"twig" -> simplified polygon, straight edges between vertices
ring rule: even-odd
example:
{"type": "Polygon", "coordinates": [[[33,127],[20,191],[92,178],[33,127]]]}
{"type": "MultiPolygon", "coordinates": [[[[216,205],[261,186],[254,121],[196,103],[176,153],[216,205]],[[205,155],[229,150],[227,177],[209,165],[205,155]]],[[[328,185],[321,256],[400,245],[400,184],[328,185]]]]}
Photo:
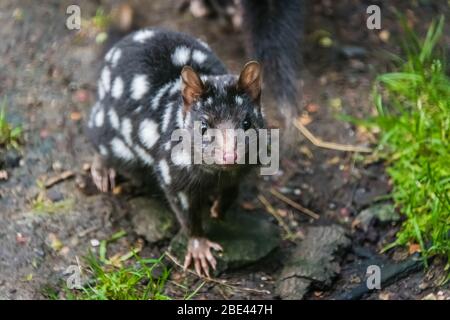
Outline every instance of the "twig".
{"type": "Polygon", "coordinates": [[[341,151],[353,152],[368,153],[373,153],[372,149],[366,147],[350,145],[346,144],[339,144],[331,142],[325,142],[315,136],[297,119],[297,120],[292,121],[296,127],[310,142],[316,146],[329,149],[341,151]]]}
{"type": "Polygon", "coordinates": [[[261,194],[257,196],[260,201],[265,207],[267,212],[274,216],[278,223],[285,231],[288,239],[293,239],[296,237],[295,236],[291,231],[288,226],[279,215],[267,199],[261,194]]]}
{"type": "Polygon", "coordinates": [[[56,184],[68,179],[72,178],[76,174],[72,171],[68,170],[63,172],[57,176],[47,179],[45,183],[45,188],[49,188],[56,184]]]}
{"type": "Polygon", "coordinates": [[[185,270],[182,264],[174,257],[167,251],[166,250],[165,254],[174,264],[184,271],[185,271],[201,279],[206,282],[209,282],[214,283],[228,287],[228,288],[240,291],[252,292],[260,294],[270,294],[270,291],[266,290],[260,290],[251,288],[241,287],[240,287],[227,283],[226,280],[223,280],[201,276],[189,269],[185,270]]]}
{"type": "Polygon", "coordinates": [[[285,196],[273,188],[271,188],[269,192],[280,200],[284,202],[303,213],[316,220],[320,218],[320,216],[316,213],[307,208],[304,207],[285,196]]]}

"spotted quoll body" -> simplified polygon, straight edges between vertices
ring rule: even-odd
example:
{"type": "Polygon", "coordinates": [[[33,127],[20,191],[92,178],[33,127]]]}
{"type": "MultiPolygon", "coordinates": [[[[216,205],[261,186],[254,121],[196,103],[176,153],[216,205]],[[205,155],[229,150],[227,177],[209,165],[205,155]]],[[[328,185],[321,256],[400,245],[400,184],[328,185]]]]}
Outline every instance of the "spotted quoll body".
{"type": "MultiPolygon", "coordinates": [[[[210,212],[216,215],[226,210],[236,195],[241,176],[250,169],[250,165],[220,165],[194,164],[189,152],[172,153],[172,149],[177,142],[170,140],[175,129],[187,129],[193,133],[195,121],[202,124],[202,135],[208,128],[227,129],[260,129],[265,127],[260,105],[260,68],[256,62],[250,63],[239,76],[229,74],[223,64],[205,43],[185,34],[159,29],[147,28],[128,35],[109,50],[105,56],[98,83],[98,99],[92,109],[87,126],[88,135],[97,152],[93,167],[93,178],[99,188],[104,190],[104,179],[114,180],[115,170],[124,171],[131,169],[155,174],[164,193],[182,228],[190,239],[186,261],[187,266],[193,260],[197,271],[208,273],[208,264],[215,266],[215,260],[209,248],[221,249],[219,245],[206,240],[203,235],[201,210],[203,206],[209,205],[209,198],[215,200],[210,212]]],[[[229,150],[227,155],[235,158],[245,156],[229,150]]]]}

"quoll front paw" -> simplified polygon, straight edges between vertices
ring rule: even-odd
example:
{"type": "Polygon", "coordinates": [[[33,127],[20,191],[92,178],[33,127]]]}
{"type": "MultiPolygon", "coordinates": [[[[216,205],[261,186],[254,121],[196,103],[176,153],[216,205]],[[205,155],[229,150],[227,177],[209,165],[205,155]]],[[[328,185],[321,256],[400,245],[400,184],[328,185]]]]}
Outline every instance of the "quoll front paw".
{"type": "Polygon", "coordinates": [[[212,254],[211,249],[219,251],[223,251],[222,247],[219,244],[212,242],[205,238],[201,238],[195,237],[195,238],[189,238],[187,252],[185,259],[184,266],[185,270],[189,267],[192,262],[194,262],[194,266],[196,271],[199,276],[205,275],[210,278],[209,269],[210,265],[215,271],[216,267],[216,260],[212,254]]]}
{"type": "Polygon", "coordinates": [[[102,192],[107,192],[114,189],[115,185],[116,173],[114,169],[108,168],[104,166],[101,160],[98,155],[96,155],[91,166],[91,173],[92,179],[97,188],[102,192]]]}

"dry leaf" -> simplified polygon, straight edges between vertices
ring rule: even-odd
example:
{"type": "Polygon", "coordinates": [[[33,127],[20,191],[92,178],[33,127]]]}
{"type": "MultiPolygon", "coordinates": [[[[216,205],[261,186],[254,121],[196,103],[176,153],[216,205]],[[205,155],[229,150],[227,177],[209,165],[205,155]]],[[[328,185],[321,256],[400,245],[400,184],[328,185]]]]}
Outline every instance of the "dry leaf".
{"type": "Polygon", "coordinates": [[[82,116],[80,112],[72,112],[70,115],[71,120],[76,121],[78,121],[82,119],[82,116]]]}
{"type": "Polygon", "coordinates": [[[310,113],[316,113],[319,109],[320,108],[318,104],[312,103],[308,103],[306,106],[306,110],[310,113]]]}
{"type": "Polygon", "coordinates": [[[251,211],[256,209],[256,207],[252,202],[248,201],[245,201],[241,203],[241,207],[245,210],[251,211]]]}
{"type": "Polygon", "coordinates": [[[304,114],[299,117],[299,119],[300,123],[305,126],[311,123],[313,120],[308,114],[304,114]]]}
{"type": "Polygon", "coordinates": [[[420,252],[421,251],[420,246],[419,244],[410,244],[409,247],[409,254],[411,255],[417,252],[420,252]]]}

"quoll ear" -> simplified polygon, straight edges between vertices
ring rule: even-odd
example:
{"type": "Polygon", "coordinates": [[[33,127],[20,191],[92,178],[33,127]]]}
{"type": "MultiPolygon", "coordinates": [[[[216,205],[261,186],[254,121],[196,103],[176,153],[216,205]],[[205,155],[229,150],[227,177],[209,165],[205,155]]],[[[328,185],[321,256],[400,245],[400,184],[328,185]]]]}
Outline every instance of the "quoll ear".
{"type": "Polygon", "coordinates": [[[251,61],[246,63],[239,77],[238,84],[238,89],[244,91],[251,97],[253,101],[259,103],[261,95],[261,65],[256,61],[251,61]]]}
{"type": "Polygon", "coordinates": [[[204,86],[200,78],[196,72],[192,68],[188,66],[184,66],[181,72],[182,82],[182,93],[184,105],[184,110],[185,112],[189,111],[192,105],[204,91],[204,86]]]}

